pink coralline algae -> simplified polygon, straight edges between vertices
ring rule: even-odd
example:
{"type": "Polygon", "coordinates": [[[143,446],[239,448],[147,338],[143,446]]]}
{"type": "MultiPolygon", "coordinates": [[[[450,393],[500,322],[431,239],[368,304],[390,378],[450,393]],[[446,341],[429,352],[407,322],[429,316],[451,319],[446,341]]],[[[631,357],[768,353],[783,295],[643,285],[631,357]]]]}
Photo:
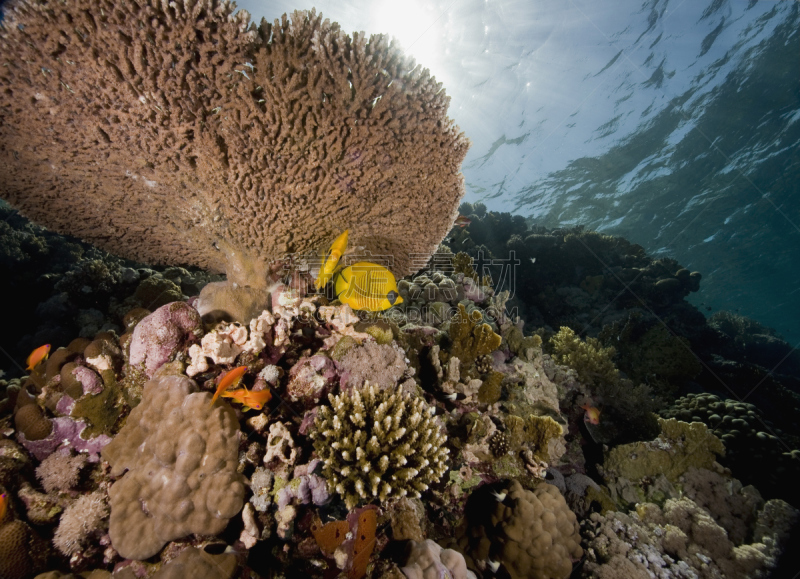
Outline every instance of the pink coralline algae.
{"type": "Polygon", "coordinates": [[[92,370],[84,366],[78,366],[72,370],[72,374],[81,384],[83,388],[83,394],[99,394],[103,389],[103,383],[100,377],[92,370]]]}
{"type": "Polygon", "coordinates": [[[313,472],[320,464],[320,459],[314,459],[309,464],[297,466],[294,471],[294,478],[278,492],[277,503],[279,509],[286,507],[293,499],[297,499],[301,504],[313,504],[319,506],[327,504],[331,499],[325,479],[313,472]]]}
{"type": "Polygon", "coordinates": [[[134,329],[130,347],[130,366],[137,366],[142,365],[147,376],[151,377],[160,366],[169,361],[189,342],[199,339],[203,332],[202,320],[198,312],[187,304],[183,302],[174,302],[161,307],[138,323],[134,329]]]}
{"type": "Polygon", "coordinates": [[[300,402],[307,408],[312,408],[331,392],[336,384],[337,374],[332,360],[326,356],[318,354],[301,360],[290,369],[290,378],[286,391],[287,396],[291,402],[300,402]]]}
{"type": "Polygon", "coordinates": [[[57,417],[52,420],[52,431],[48,436],[40,440],[29,441],[22,432],[18,433],[19,442],[38,460],[42,461],[59,448],[64,449],[72,448],[78,452],[87,453],[90,462],[97,462],[99,458],[99,452],[112,440],[108,435],[101,435],[88,439],[82,439],[81,434],[87,427],[86,423],[66,417],[57,417]]]}

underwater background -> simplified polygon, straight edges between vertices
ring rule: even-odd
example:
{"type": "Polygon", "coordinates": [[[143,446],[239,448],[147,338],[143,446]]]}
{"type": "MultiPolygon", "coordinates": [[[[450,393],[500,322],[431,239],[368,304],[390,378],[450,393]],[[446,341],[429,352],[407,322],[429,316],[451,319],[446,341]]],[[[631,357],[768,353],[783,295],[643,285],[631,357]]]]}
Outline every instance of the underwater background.
{"type": "MultiPolygon", "coordinates": [[[[8,298],[0,354],[0,578],[112,577],[450,577],[454,578],[797,577],[800,506],[796,485],[800,472],[800,185],[800,3],[793,1],[569,1],[319,2],[309,6],[285,1],[239,1],[254,23],[279,19],[264,37],[273,51],[242,58],[248,26],[223,3],[139,1],[124,5],[85,0],[20,14],[25,24],[0,30],[0,38],[40,38],[27,52],[48,61],[28,67],[8,56],[0,80],[0,277],[8,298]],[[243,269],[213,261],[225,235],[272,258],[253,297],[235,294],[243,269]],[[400,120],[349,134],[343,152],[306,117],[296,124],[291,107],[325,108],[332,108],[313,122],[352,127],[381,113],[400,120]],[[108,71],[70,72],[96,36],[111,46],[108,71]],[[339,72],[339,81],[318,93],[288,90],[313,79],[324,65],[339,72]],[[433,239],[435,248],[407,262],[380,262],[380,251],[422,247],[433,239]],[[189,121],[181,101],[208,84],[217,91],[189,121]],[[359,297],[358,264],[388,277],[359,297]],[[360,30],[394,36],[397,45],[353,43],[360,30]],[[313,253],[272,256],[283,235],[313,253]],[[290,128],[282,145],[263,145],[271,124],[290,128]],[[32,214],[99,244],[54,232],[24,216],[32,214]],[[385,160],[393,155],[425,170],[422,180],[385,160]],[[302,188],[318,176],[306,166],[337,174],[318,190],[302,188]],[[214,251],[182,242],[209,228],[214,251]],[[94,171],[121,194],[106,205],[94,171]],[[378,78],[379,96],[364,98],[362,79],[378,78]],[[60,145],[74,164],[49,164],[60,145]],[[52,9],[55,35],[36,27],[52,9]],[[376,243],[369,219],[394,238],[376,243]],[[417,75],[407,56],[429,70],[436,81],[417,75]],[[181,51],[196,41],[196,66],[181,51]],[[143,200],[134,212],[121,202],[137,195],[143,200]],[[136,88],[115,92],[113,76],[136,88]],[[133,53],[127,69],[113,54],[133,53]],[[97,209],[101,219],[72,224],[97,209]],[[115,103],[107,115],[94,101],[115,103]],[[209,198],[214,218],[200,214],[209,198]]],[[[2,2],[5,24],[14,7],[31,2],[2,2]]]]}
{"type": "MultiPolygon", "coordinates": [[[[798,165],[800,153],[800,37],[800,7],[797,2],[624,0],[610,4],[588,2],[459,0],[436,2],[317,2],[317,9],[349,30],[396,35],[405,49],[436,76],[452,98],[450,114],[473,142],[463,167],[467,185],[466,200],[527,217],[533,223],[550,227],[580,225],[640,243],[651,255],[671,257],[704,275],[700,291],[688,298],[704,311],[730,310],[774,328],[793,345],[800,343],[800,270],[800,214],[798,210],[798,165]]],[[[258,19],[293,9],[291,2],[239,2],[258,19]]]]}

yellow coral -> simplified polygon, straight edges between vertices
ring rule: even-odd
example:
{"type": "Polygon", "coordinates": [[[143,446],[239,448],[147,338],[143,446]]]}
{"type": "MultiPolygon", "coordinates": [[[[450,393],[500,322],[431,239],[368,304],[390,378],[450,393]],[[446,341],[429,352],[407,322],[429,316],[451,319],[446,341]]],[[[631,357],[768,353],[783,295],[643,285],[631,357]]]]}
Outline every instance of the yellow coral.
{"type": "Polygon", "coordinates": [[[488,324],[479,324],[481,317],[480,313],[476,310],[468,313],[464,305],[460,303],[458,313],[453,317],[450,327],[450,336],[453,343],[450,352],[451,356],[459,358],[462,368],[467,369],[471,368],[478,357],[488,354],[500,347],[502,338],[494,332],[488,324]]]}
{"type": "Polygon", "coordinates": [[[550,339],[550,345],[553,351],[553,357],[557,363],[571,367],[577,372],[580,380],[589,387],[616,382],[618,378],[618,371],[613,364],[612,360],[617,351],[612,347],[603,347],[600,341],[590,337],[583,341],[579,338],[571,328],[562,326],[557,334],[550,339]]]}

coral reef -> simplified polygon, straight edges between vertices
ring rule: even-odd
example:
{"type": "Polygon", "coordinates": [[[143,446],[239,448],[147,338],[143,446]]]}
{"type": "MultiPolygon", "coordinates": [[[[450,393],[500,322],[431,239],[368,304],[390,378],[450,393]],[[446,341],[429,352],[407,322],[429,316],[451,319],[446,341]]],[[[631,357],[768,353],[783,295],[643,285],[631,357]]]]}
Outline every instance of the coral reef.
{"type": "MultiPolygon", "coordinates": [[[[592,513],[587,529],[588,540],[586,569],[587,575],[598,579],[624,577],[655,577],[659,578],[684,577],[722,577],[737,579],[764,576],[777,564],[775,557],[788,537],[784,534],[756,535],[752,544],[734,545],[725,529],[717,524],[707,511],[688,498],[668,499],[663,508],[651,503],[641,503],[631,515],[615,512],[604,514],[592,513]]],[[[797,513],[783,511],[790,518],[797,518],[797,513]]]]}
{"type": "Polygon", "coordinates": [[[0,131],[0,139],[18,152],[3,165],[4,196],[31,218],[122,254],[155,263],[192,264],[228,275],[226,290],[241,289],[240,298],[259,300],[249,289],[266,289],[269,261],[291,252],[316,252],[348,224],[351,241],[378,255],[395,255],[394,270],[403,276],[412,270],[411,255],[430,255],[445,234],[464,190],[460,167],[469,143],[446,116],[448,99],[440,85],[384,36],[349,35],[314,12],[296,12],[273,23],[250,24],[248,14],[224,3],[147,4],[135,9],[87,2],[41,9],[23,2],[7,14],[0,45],[11,63],[27,63],[51,73],[31,75],[28,66],[8,65],[0,76],[3,109],[10,112],[0,131]],[[301,211],[284,220],[285,207],[302,196],[309,228],[301,225],[301,211]],[[70,194],[53,197],[47,194],[54,183],[70,183],[70,194]],[[30,123],[55,107],[60,112],[45,123],[30,123]],[[176,45],[195,58],[174,58],[176,45]],[[70,20],[81,21],[80,34],[71,34],[70,20]],[[58,46],[52,32],[67,26],[58,46]],[[68,119],[83,118],[79,131],[68,119]],[[286,82],[300,69],[311,72],[286,82]],[[96,154],[105,158],[101,168],[95,165],[96,154]],[[53,133],[70,135],[68,139],[51,139],[53,133]],[[313,127],[298,121],[314,117],[313,127]],[[114,80],[108,83],[108,67],[112,67],[114,80]],[[114,122],[107,122],[108,111],[114,111],[114,122]],[[40,179],[27,178],[35,170],[40,179]]]}
{"type": "Polygon", "coordinates": [[[722,399],[710,393],[690,394],[675,401],[673,405],[663,411],[662,416],[686,421],[702,422],[725,444],[726,454],[719,462],[731,469],[736,477],[748,484],[755,484],[766,497],[779,497],[797,506],[798,497],[785,480],[800,477],[800,441],[796,435],[787,434],[776,428],[772,422],[754,405],[729,399],[722,399]],[[753,459],[772,465],[770,469],[752,469],[753,459]]]}
{"type": "Polygon", "coordinates": [[[109,507],[107,497],[101,492],[95,492],[91,494],[81,496],[66,508],[62,514],[52,542],[60,552],[67,556],[73,556],[84,550],[83,554],[86,558],[86,552],[89,548],[97,543],[98,536],[107,530],[108,526],[109,507]]]}
{"type": "Polygon", "coordinates": [[[579,526],[576,518],[555,486],[542,484],[533,491],[524,489],[516,480],[508,486],[494,491],[494,497],[483,492],[479,501],[477,494],[470,498],[472,505],[468,503],[465,522],[458,531],[458,547],[467,557],[468,566],[481,572],[490,568],[495,574],[500,567],[513,579],[565,579],[570,576],[573,560],[580,559],[583,553],[580,545],[579,526]]]}
{"type": "Polygon", "coordinates": [[[324,463],[323,473],[331,488],[343,498],[349,508],[373,497],[383,500],[394,497],[408,496],[417,497],[432,484],[438,481],[448,468],[446,460],[449,450],[444,444],[446,438],[439,423],[431,414],[432,409],[420,398],[406,394],[400,388],[380,389],[370,384],[362,388],[330,396],[331,407],[322,406],[315,422],[315,430],[311,433],[315,449],[324,463]]]}
{"type": "Polygon", "coordinates": [[[170,376],[149,381],[145,386],[141,404],[132,411],[125,426],[103,452],[103,456],[112,466],[111,474],[121,478],[110,487],[109,494],[111,501],[110,534],[113,546],[122,556],[133,559],[145,559],[157,553],[168,541],[192,533],[215,534],[224,529],[229,519],[240,511],[243,504],[244,486],[237,471],[238,423],[232,408],[220,405],[209,407],[211,396],[206,393],[192,393],[196,388],[195,382],[185,377],[170,376]]]}
{"type": "Polygon", "coordinates": [[[408,559],[405,566],[401,570],[408,579],[438,579],[442,577],[449,577],[453,579],[475,579],[475,574],[468,570],[463,555],[451,549],[444,549],[434,541],[428,539],[422,542],[410,541],[408,559]]]}

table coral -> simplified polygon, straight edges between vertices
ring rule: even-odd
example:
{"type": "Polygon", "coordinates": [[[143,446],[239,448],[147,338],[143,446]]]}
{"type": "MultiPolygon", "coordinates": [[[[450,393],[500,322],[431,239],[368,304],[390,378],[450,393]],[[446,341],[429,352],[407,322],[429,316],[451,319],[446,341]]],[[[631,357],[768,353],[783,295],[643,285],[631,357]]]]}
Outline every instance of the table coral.
{"type": "Polygon", "coordinates": [[[193,533],[214,535],[222,531],[230,518],[237,514],[243,506],[244,488],[242,477],[237,473],[239,434],[238,423],[233,409],[226,405],[210,406],[211,394],[194,392],[198,388],[192,380],[179,376],[168,376],[149,381],[144,388],[142,402],[130,414],[126,424],[114,440],[103,450],[103,456],[111,465],[111,476],[120,477],[109,489],[111,503],[110,534],[114,548],[125,558],[144,559],[156,554],[168,541],[193,533]]]}
{"type": "Polygon", "coordinates": [[[377,255],[394,255],[393,273],[402,276],[415,271],[414,260],[431,254],[450,227],[465,186],[459,169],[470,143],[446,115],[449,99],[438,82],[385,35],[346,34],[339,25],[314,12],[297,11],[272,22],[251,23],[247,12],[221,1],[129,4],[85,0],[73,4],[16,2],[0,35],[0,49],[9,64],[0,71],[0,108],[8,112],[0,129],[0,140],[17,153],[0,164],[4,196],[25,214],[55,230],[89,240],[116,254],[152,263],[189,264],[228,275],[225,289],[240,290],[244,300],[264,300],[271,261],[290,253],[303,254],[319,251],[348,226],[351,242],[377,255]]]}
{"type": "Polygon", "coordinates": [[[448,468],[446,460],[449,451],[444,445],[446,438],[437,419],[432,414],[433,408],[427,405],[423,399],[404,393],[401,387],[381,389],[371,385],[330,396],[331,407],[321,406],[311,435],[315,449],[324,463],[323,473],[331,488],[345,500],[349,509],[361,502],[376,497],[381,500],[408,495],[418,497],[433,483],[437,482],[448,468]]]}

